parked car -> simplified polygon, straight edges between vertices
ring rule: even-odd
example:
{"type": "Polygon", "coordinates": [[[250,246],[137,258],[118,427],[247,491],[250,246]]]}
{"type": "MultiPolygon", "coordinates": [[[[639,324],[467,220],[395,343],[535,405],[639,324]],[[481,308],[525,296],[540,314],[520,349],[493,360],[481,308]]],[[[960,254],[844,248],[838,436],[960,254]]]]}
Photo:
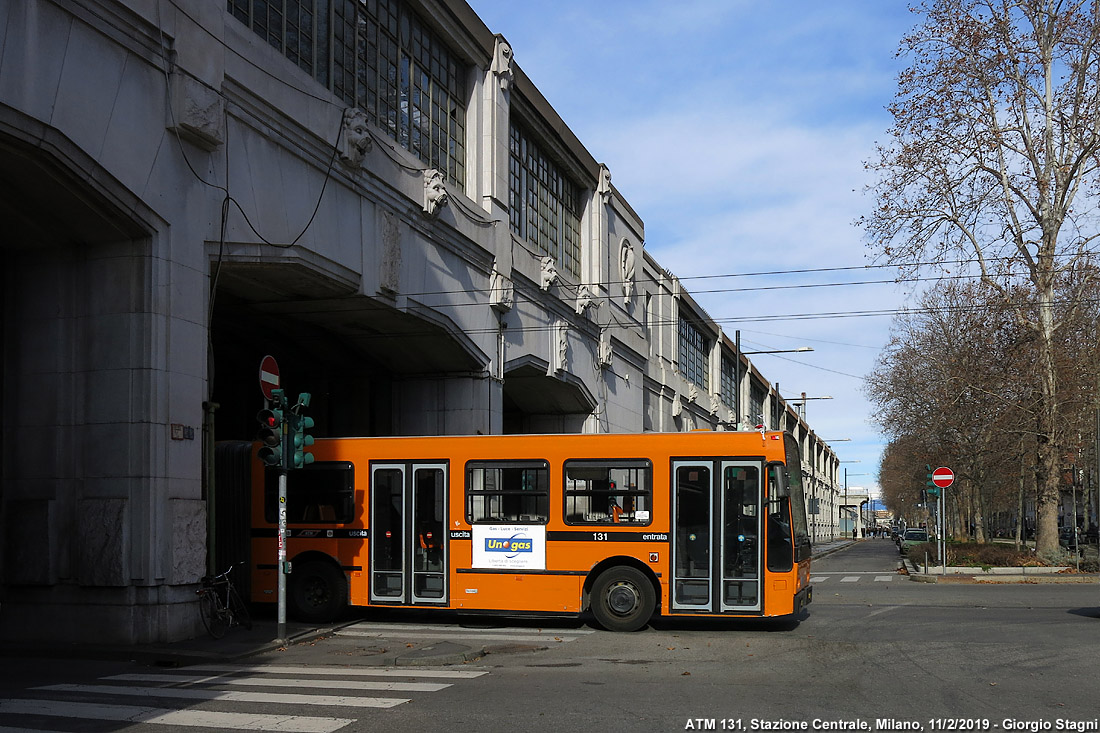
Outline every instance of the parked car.
{"type": "Polygon", "coordinates": [[[1065,526],[1059,528],[1059,543],[1062,547],[1075,549],[1080,540],[1079,533],[1075,533],[1075,532],[1073,527],[1065,526]],[[1079,535],[1075,538],[1075,534],[1079,535]]]}
{"type": "Polygon", "coordinates": [[[915,528],[913,529],[907,529],[898,541],[899,549],[902,554],[906,554],[909,548],[916,545],[924,543],[929,541],[929,536],[926,529],[915,528]]]}

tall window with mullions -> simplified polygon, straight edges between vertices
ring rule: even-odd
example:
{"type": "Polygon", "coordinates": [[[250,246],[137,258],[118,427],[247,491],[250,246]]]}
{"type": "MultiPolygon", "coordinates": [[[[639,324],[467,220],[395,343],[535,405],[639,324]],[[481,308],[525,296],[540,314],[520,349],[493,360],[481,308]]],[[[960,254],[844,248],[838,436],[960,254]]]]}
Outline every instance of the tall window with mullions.
{"type": "Polygon", "coordinates": [[[721,364],[721,374],[720,397],[723,404],[732,409],[737,406],[736,400],[738,387],[736,377],[735,360],[738,356],[729,357],[723,354],[721,364]]]}
{"type": "Polygon", "coordinates": [[[330,41],[329,24],[330,0],[227,0],[227,10],[238,20],[245,24],[272,46],[281,51],[304,71],[325,87],[329,87],[329,61],[330,41]]]}
{"type": "Polygon", "coordinates": [[[512,231],[529,243],[535,252],[552,258],[558,268],[575,279],[579,279],[581,263],[580,229],[581,211],[581,190],[550,157],[530,132],[513,120],[510,127],[509,193],[510,223],[512,231]]]}
{"type": "Polygon", "coordinates": [[[363,109],[373,123],[386,130],[391,137],[427,165],[440,170],[449,183],[464,187],[465,171],[465,117],[467,101],[467,68],[403,0],[227,0],[227,10],[348,104],[363,109]]]}
{"type": "Polygon", "coordinates": [[[709,359],[710,343],[705,335],[689,318],[681,316],[679,324],[679,368],[682,375],[705,391],[709,389],[709,359]]]}
{"type": "Polygon", "coordinates": [[[357,55],[359,64],[354,90],[347,88],[333,90],[365,110],[370,119],[385,130],[401,145],[427,164],[441,171],[449,183],[465,185],[465,118],[467,99],[467,69],[436,34],[402,0],[339,0],[346,5],[354,4],[358,12],[344,14],[344,23],[354,17],[357,55]]]}

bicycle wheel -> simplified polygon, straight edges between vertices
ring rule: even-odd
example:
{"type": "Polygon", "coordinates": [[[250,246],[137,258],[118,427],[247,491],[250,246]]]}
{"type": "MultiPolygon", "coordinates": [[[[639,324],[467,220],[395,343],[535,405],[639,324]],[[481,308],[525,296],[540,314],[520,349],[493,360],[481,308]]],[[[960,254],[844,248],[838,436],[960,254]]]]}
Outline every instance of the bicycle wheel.
{"type": "Polygon", "coordinates": [[[229,618],[219,598],[213,589],[203,589],[199,594],[199,611],[201,619],[210,636],[216,639],[221,639],[225,634],[229,625],[229,618]]]}
{"type": "Polygon", "coordinates": [[[252,630],[252,620],[247,606],[243,601],[236,590],[236,588],[231,586],[229,590],[229,607],[232,617],[234,623],[243,627],[247,630],[252,630]]]}

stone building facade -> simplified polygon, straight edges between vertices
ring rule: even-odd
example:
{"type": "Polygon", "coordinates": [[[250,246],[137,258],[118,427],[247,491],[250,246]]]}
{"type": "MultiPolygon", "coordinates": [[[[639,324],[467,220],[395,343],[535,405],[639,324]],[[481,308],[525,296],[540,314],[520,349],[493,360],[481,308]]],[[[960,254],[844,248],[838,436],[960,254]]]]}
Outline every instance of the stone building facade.
{"type": "Polygon", "coordinates": [[[264,4],[240,0],[13,0],[0,4],[0,204],[6,225],[0,243],[2,371],[0,375],[0,564],[3,628],[32,636],[66,634],[132,642],[178,639],[195,633],[194,584],[218,559],[208,546],[220,525],[212,512],[215,443],[252,438],[261,401],[256,372],[264,354],[277,357],[287,393],[312,392],[317,436],[672,431],[763,424],[792,431],[800,441],[815,506],[817,539],[836,533],[837,459],[691,296],[647,251],[642,218],[516,63],[508,40],[488,29],[463,0],[274,0],[264,4]]]}

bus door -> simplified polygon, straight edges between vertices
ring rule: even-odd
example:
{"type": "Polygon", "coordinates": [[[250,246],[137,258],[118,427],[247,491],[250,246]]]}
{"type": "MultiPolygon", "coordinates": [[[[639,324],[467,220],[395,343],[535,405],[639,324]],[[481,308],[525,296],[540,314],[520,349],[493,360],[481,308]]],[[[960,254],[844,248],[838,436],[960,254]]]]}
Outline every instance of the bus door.
{"type": "Polygon", "coordinates": [[[673,566],[673,591],[672,606],[674,610],[709,612],[732,611],[757,611],[762,608],[760,590],[761,534],[761,466],[758,461],[673,461],[673,533],[672,542],[673,566]]]}
{"type": "Polygon", "coordinates": [[[440,605],[447,602],[446,486],[447,464],[391,463],[371,464],[371,480],[369,492],[370,522],[370,551],[369,562],[371,602],[405,605],[424,604],[440,605]]]}

